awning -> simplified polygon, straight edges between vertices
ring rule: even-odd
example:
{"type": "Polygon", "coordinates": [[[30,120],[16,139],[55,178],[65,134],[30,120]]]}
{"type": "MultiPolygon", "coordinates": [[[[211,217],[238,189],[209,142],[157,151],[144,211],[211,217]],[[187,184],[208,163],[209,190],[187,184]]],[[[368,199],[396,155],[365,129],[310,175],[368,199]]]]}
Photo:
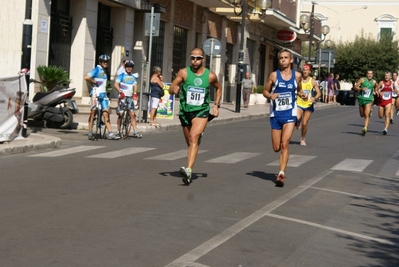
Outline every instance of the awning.
{"type": "Polygon", "coordinates": [[[278,43],[267,38],[265,38],[265,42],[268,43],[268,44],[278,48],[282,50],[283,49],[290,51],[293,55],[295,57],[299,59],[306,60],[308,59],[306,58],[300,54],[286,47],[285,47],[278,43]]]}

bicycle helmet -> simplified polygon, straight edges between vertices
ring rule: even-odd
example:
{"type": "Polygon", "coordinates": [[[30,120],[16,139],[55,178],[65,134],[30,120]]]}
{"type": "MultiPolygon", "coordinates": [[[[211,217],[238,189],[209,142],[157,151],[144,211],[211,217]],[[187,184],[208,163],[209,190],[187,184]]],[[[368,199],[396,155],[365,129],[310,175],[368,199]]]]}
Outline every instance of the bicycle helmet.
{"type": "Polygon", "coordinates": [[[108,55],[104,54],[102,55],[100,55],[99,58],[99,62],[108,61],[110,60],[110,57],[108,55]]]}
{"type": "Polygon", "coordinates": [[[134,67],[134,62],[131,60],[127,60],[125,63],[125,68],[128,67],[134,67]]]}

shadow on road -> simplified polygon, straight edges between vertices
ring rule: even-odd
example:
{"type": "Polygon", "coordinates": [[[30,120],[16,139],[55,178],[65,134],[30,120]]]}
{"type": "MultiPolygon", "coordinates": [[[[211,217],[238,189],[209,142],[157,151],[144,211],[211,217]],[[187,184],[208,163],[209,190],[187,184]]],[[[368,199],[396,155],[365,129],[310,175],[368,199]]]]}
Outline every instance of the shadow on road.
{"type": "Polygon", "coordinates": [[[247,175],[259,178],[263,180],[271,181],[271,182],[275,183],[276,178],[276,174],[272,173],[266,173],[262,171],[252,171],[245,174],[247,175]]]}

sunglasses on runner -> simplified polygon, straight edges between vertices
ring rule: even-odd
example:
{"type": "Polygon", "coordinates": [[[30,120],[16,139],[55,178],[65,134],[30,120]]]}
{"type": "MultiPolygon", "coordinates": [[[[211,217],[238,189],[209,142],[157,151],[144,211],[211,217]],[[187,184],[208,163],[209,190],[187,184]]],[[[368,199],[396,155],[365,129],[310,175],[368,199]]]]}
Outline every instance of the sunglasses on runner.
{"type": "Polygon", "coordinates": [[[205,57],[201,56],[198,56],[190,55],[190,59],[193,60],[201,60],[205,57]]]}

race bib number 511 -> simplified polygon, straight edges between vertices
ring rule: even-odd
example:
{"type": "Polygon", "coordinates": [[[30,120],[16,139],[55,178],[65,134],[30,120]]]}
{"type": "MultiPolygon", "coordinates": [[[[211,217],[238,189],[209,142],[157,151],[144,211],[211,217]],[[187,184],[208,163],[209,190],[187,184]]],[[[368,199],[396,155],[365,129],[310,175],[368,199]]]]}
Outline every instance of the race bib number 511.
{"type": "Polygon", "coordinates": [[[202,105],[204,103],[205,93],[205,88],[189,87],[187,91],[187,96],[186,100],[187,104],[191,105],[198,106],[202,105]]]}

